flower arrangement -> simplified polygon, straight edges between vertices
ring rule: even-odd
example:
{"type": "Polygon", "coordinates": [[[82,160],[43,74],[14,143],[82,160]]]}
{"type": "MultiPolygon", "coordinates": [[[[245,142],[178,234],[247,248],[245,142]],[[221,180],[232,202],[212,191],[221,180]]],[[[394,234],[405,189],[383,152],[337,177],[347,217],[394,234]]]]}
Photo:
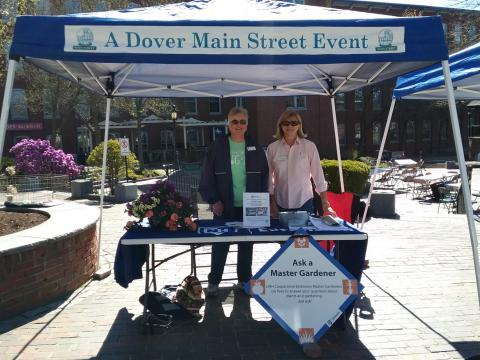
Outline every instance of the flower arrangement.
{"type": "Polygon", "coordinates": [[[126,210],[129,216],[133,216],[139,219],[139,221],[129,221],[125,227],[127,229],[141,222],[146,218],[149,220],[150,226],[169,231],[197,231],[197,224],[192,220],[193,207],[190,201],[175,191],[175,187],[173,183],[167,180],[159,180],[150,188],[148,192],[141,195],[134,201],[126,205],[126,210]]]}

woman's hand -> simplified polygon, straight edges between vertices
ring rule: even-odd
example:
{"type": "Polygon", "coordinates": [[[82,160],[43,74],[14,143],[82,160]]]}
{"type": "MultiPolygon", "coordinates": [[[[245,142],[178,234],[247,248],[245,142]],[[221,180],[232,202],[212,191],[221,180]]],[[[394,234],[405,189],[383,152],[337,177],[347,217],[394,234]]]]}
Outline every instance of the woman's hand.
{"type": "Polygon", "coordinates": [[[334,217],[337,217],[337,215],[335,211],[331,208],[330,204],[323,204],[322,202],[323,215],[330,215],[334,217]]]}
{"type": "Polygon", "coordinates": [[[270,217],[274,219],[278,219],[279,215],[278,207],[274,198],[272,197],[274,196],[270,196],[270,217]]]}
{"type": "Polygon", "coordinates": [[[211,208],[214,215],[219,216],[219,217],[222,216],[224,208],[223,205],[224,204],[220,201],[215,202],[217,203],[212,204],[211,208]]]}

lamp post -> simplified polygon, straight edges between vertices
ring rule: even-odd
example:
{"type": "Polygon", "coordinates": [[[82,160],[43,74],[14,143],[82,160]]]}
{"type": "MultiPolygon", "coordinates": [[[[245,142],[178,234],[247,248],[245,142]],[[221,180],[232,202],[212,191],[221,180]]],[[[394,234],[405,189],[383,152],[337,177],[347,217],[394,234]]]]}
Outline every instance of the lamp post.
{"type": "Polygon", "coordinates": [[[173,146],[174,154],[174,158],[176,169],[179,169],[179,162],[177,150],[176,145],[176,122],[178,114],[177,115],[176,106],[172,104],[171,119],[173,123],[173,142],[174,142],[173,146]]]}

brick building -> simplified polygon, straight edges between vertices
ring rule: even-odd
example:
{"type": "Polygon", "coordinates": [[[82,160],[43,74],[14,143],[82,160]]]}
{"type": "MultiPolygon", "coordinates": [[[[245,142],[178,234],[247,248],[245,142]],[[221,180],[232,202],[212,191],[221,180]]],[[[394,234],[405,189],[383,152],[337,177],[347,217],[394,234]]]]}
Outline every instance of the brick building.
{"type": "MultiPolygon", "coordinates": [[[[181,116],[208,122],[224,120],[229,109],[236,104],[246,107],[250,113],[249,132],[262,144],[266,146],[271,142],[278,116],[287,108],[295,108],[301,113],[309,138],[316,143],[322,158],[336,158],[330,99],[323,96],[294,96],[290,97],[230,98],[188,98],[175,100],[181,116]]],[[[375,155],[381,140],[390,104],[394,80],[348,93],[339,93],[336,97],[337,117],[342,155],[345,159],[363,155],[375,155]]],[[[408,157],[454,155],[453,138],[446,104],[439,102],[413,101],[399,101],[394,112],[388,140],[385,149],[392,151],[404,151],[408,157]]],[[[81,162],[85,155],[103,136],[98,131],[95,135],[82,122],[76,111],[65,111],[65,125],[58,136],[52,135],[51,115],[45,105],[42,112],[34,113],[27,109],[25,98],[25,85],[18,80],[14,86],[4,154],[14,144],[23,138],[49,138],[63,147],[66,152],[77,154],[81,162]]],[[[397,16],[414,15],[440,15],[443,19],[451,50],[457,50],[475,41],[477,30],[474,21],[470,21],[472,15],[477,15],[478,11],[446,8],[394,4],[369,1],[321,0],[296,0],[291,2],[397,16]]],[[[143,122],[142,135],[147,159],[165,160],[174,153],[164,152],[163,157],[154,156],[160,149],[173,149],[172,125],[168,121],[168,116],[163,121],[151,115],[143,122]]],[[[190,127],[186,132],[189,148],[196,151],[181,153],[187,160],[194,161],[201,157],[202,150],[218,133],[224,131],[222,126],[190,127]]],[[[135,144],[137,136],[136,123],[123,113],[114,107],[112,111],[111,137],[130,137],[130,144],[135,144]]],[[[468,136],[473,135],[480,118],[479,110],[459,103],[458,109],[464,147],[468,147],[468,136]]],[[[66,12],[81,12],[81,1],[66,1],[66,12]]],[[[178,148],[183,148],[183,129],[177,126],[176,137],[178,148]]],[[[39,1],[40,12],[49,13],[48,0],[39,1]]]]}

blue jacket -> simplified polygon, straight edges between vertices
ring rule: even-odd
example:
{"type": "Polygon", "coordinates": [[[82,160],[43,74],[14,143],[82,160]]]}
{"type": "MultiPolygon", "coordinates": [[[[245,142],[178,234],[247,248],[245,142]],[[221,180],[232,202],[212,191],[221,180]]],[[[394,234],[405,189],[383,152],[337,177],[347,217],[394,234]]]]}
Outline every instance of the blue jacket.
{"type": "MultiPolygon", "coordinates": [[[[201,177],[199,190],[203,200],[210,204],[213,204],[220,200],[223,204],[224,208],[223,219],[234,219],[233,188],[229,143],[227,135],[218,139],[210,145],[203,166],[201,177]]],[[[245,142],[246,188],[246,192],[268,192],[268,178],[269,176],[268,165],[264,149],[250,138],[246,135],[245,142]]]]}

